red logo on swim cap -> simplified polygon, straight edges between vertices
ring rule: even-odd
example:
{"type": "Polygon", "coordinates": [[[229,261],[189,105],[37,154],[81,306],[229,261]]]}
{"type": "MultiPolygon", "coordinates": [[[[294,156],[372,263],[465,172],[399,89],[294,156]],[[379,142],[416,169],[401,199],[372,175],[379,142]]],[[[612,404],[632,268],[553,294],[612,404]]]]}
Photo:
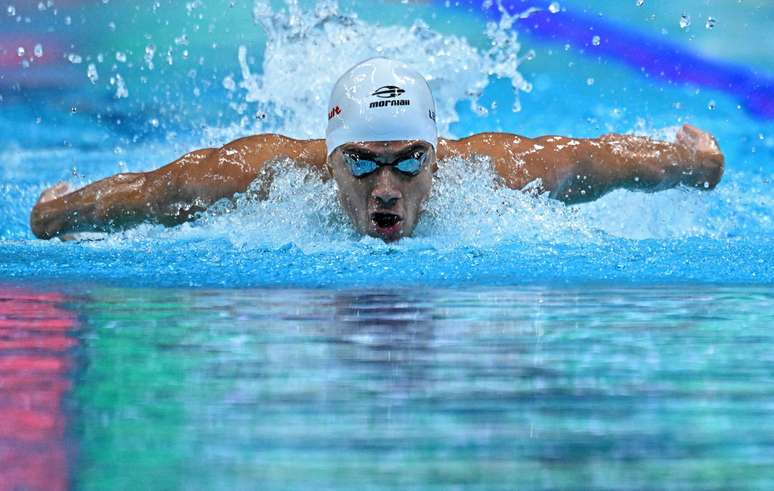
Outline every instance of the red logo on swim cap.
{"type": "Polygon", "coordinates": [[[334,106],[336,107],[332,108],[328,114],[328,118],[329,120],[338,115],[341,113],[341,110],[339,106],[334,106]]]}

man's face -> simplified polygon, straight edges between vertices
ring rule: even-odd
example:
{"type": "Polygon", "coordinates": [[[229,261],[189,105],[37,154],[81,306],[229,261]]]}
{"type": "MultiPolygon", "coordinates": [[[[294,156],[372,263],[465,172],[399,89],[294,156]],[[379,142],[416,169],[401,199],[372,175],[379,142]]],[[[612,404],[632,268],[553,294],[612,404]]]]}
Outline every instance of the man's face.
{"type": "Polygon", "coordinates": [[[342,205],[358,231],[364,234],[380,238],[388,242],[398,240],[411,234],[416,226],[423,202],[428,198],[432,184],[432,175],[435,164],[435,155],[432,145],[423,141],[395,141],[393,142],[362,142],[346,144],[337,148],[328,158],[328,165],[337,184],[342,205]],[[348,163],[352,159],[363,159],[385,164],[374,171],[361,177],[355,177],[348,163]],[[404,159],[420,158],[425,155],[424,165],[417,175],[409,175],[398,171],[397,164],[404,159]]]}

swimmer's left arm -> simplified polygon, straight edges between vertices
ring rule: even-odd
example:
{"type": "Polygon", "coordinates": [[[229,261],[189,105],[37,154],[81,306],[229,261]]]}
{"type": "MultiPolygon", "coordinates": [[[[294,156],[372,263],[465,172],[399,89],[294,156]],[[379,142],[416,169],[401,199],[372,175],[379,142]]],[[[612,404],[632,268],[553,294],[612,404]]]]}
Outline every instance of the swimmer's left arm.
{"type": "Polygon", "coordinates": [[[598,139],[584,140],[571,154],[568,165],[560,172],[550,189],[551,196],[568,203],[576,203],[593,200],[615,189],[621,188],[635,191],[656,192],[682,185],[703,190],[713,190],[721,179],[724,168],[724,157],[712,135],[686,124],[678,133],[675,143],[628,135],[606,135],[598,139]]]}
{"type": "Polygon", "coordinates": [[[491,157],[495,169],[509,187],[520,189],[539,179],[540,189],[550,193],[551,197],[570,204],[591,201],[617,188],[649,192],[660,191],[680,185],[706,190],[714,189],[723,174],[724,158],[714,138],[709,134],[686,124],[678,133],[674,143],[629,135],[606,135],[597,139],[576,139],[554,136],[549,136],[531,139],[503,133],[477,135],[454,143],[454,154],[481,154],[491,157]]]}

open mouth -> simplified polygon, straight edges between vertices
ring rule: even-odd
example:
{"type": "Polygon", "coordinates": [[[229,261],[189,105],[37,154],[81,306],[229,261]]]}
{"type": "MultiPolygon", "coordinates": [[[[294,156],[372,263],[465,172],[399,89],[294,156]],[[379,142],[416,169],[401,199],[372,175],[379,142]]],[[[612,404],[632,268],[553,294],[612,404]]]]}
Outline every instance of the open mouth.
{"type": "Polygon", "coordinates": [[[399,215],[392,213],[381,212],[371,213],[371,218],[377,229],[381,231],[390,232],[395,230],[398,226],[402,220],[402,219],[399,215]]]}

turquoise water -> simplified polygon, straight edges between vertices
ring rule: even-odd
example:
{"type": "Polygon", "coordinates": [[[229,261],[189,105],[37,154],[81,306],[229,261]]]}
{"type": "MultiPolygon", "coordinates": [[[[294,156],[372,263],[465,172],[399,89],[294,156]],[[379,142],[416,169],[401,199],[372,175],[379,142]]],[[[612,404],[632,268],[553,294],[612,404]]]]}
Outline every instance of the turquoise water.
{"type": "Polygon", "coordinates": [[[0,307],[5,323],[37,348],[37,362],[59,360],[62,369],[15,369],[8,361],[0,371],[6,409],[27,410],[2,436],[4,453],[27,465],[15,482],[34,483],[36,477],[48,485],[21,489],[121,489],[452,489],[770,489],[774,483],[771,461],[774,438],[773,361],[774,291],[760,287],[686,287],[675,289],[641,287],[330,290],[213,290],[86,288],[71,286],[43,291],[0,289],[0,307]],[[40,352],[52,332],[40,332],[43,321],[51,325],[64,319],[72,346],[40,352]],[[67,422],[67,428],[41,435],[31,415],[67,422]],[[43,403],[65,383],[72,385],[61,408],[43,403]],[[70,468],[50,466],[57,455],[70,454],[70,468]],[[30,326],[30,318],[38,319],[37,331],[30,326]]]}
{"type": "MultiPolygon", "coordinates": [[[[770,327],[774,315],[773,122],[748,113],[734,95],[659,81],[584,49],[487,26],[482,16],[431,4],[348,4],[276,3],[160,2],[147,9],[126,4],[71,2],[58,8],[0,10],[0,165],[0,489],[586,489],[770,489],[774,484],[774,401],[770,327]],[[62,179],[81,185],[113,173],[152,169],[196,147],[219,145],[244,134],[277,131],[301,138],[323,135],[326,92],[345,67],[379,50],[417,63],[432,80],[443,134],[456,137],[491,130],[589,137],[612,131],[670,138],[681,123],[692,123],[717,135],[728,165],[722,183],[710,194],[681,188],[651,195],[617,191],[596,202],[572,207],[499,187],[485,162],[446,161],[415,237],[390,245],[355,235],[337,204],[333,186],[283,163],[268,200],[215,208],[192,223],[170,229],[150,225],[81,242],[36,241],[27,228],[29,211],[42,189],[62,179]],[[19,44],[28,43],[24,57],[12,58],[19,44]]],[[[562,8],[597,16],[647,35],[664,37],[690,51],[771,73],[764,34],[774,14],[765,3],[686,2],[685,11],[633,1],[588,8],[579,2],[562,2],[562,8]],[[680,14],[691,14],[692,27],[680,29],[680,14]],[[703,27],[708,14],[717,17],[717,28],[703,27]]]]}

